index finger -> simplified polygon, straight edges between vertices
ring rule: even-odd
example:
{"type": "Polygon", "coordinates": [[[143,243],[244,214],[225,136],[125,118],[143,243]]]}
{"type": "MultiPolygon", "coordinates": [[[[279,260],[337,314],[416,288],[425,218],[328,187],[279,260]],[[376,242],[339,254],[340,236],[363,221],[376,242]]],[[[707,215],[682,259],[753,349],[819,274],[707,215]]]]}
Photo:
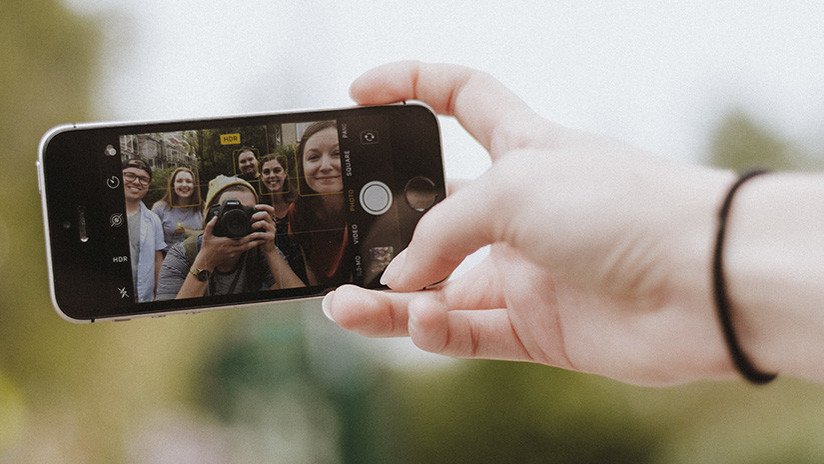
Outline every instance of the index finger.
{"type": "Polygon", "coordinates": [[[213,232],[215,225],[217,221],[217,216],[213,216],[206,224],[204,228],[203,234],[204,238],[213,236],[213,232]]]}
{"type": "Polygon", "coordinates": [[[524,102],[489,74],[470,68],[456,65],[423,63],[415,61],[404,61],[383,65],[366,72],[352,83],[350,90],[351,96],[361,105],[393,103],[410,99],[419,100],[430,106],[439,114],[455,116],[464,128],[495,158],[498,154],[521,147],[513,145],[519,141],[514,137],[497,137],[508,122],[530,123],[538,117],[524,102]]]}
{"type": "Polygon", "coordinates": [[[271,216],[275,213],[274,209],[271,205],[263,203],[260,203],[255,205],[256,212],[262,211],[267,213],[271,216]]]}

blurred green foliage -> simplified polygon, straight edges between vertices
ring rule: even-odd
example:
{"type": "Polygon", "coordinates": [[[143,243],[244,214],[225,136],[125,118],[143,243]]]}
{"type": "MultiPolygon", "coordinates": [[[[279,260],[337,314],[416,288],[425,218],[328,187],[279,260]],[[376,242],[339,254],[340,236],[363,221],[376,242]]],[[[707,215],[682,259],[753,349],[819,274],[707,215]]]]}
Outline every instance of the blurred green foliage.
{"type": "Polygon", "coordinates": [[[42,240],[43,232],[34,164],[40,136],[52,125],[85,118],[90,100],[89,90],[95,68],[96,38],[92,25],[68,15],[62,5],[52,1],[12,1],[4,3],[0,21],[0,156],[4,164],[0,172],[0,182],[4,187],[0,202],[0,235],[4,252],[0,257],[0,320],[0,371],[12,376],[27,388],[42,389],[39,373],[61,371],[59,375],[69,379],[77,377],[68,367],[72,349],[68,345],[58,353],[38,348],[33,341],[38,340],[44,345],[66,343],[65,331],[49,312],[44,249],[42,240]]]}
{"type": "Polygon", "coordinates": [[[786,170],[795,169],[809,169],[819,167],[822,161],[797,151],[786,141],[766,127],[758,123],[750,116],[739,110],[732,110],[723,119],[712,135],[708,162],[716,166],[730,168],[738,172],[754,169],[786,170]]]}
{"type": "Polygon", "coordinates": [[[534,364],[486,361],[460,362],[440,370],[398,373],[383,385],[372,406],[371,421],[380,433],[381,462],[436,463],[619,463],[623,462],[689,464],[700,463],[820,463],[824,454],[820,438],[824,420],[821,416],[824,409],[819,386],[783,380],[765,390],[734,382],[699,383],[673,388],[644,388],[626,385],[589,375],[567,372],[534,364]]]}
{"type": "Polygon", "coordinates": [[[0,87],[0,183],[4,186],[0,201],[0,393],[0,462],[123,462],[128,440],[124,439],[135,423],[145,419],[147,406],[176,405],[190,396],[189,375],[197,359],[193,356],[228,315],[199,318],[186,324],[174,320],[163,324],[145,320],[132,325],[72,325],[58,318],[51,307],[35,163],[39,139],[53,125],[91,119],[90,110],[98,65],[100,39],[92,18],[81,18],[68,11],[60,2],[49,0],[5,0],[0,17],[0,87]]]}
{"type": "MultiPolygon", "coordinates": [[[[522,363],[456,361],[428,370],[389,368],[377,362],[369,341],[358,348],[318,313],[317,304],[209,313],[191,317],[138,320],[125,324],[73,325],[58,319],[49,303],[41,217],[34,165],[39,137],[52,125],[89,119],[101,41],[91,18],[79,18],[52,0],[6,1],[0,19],[0,181],[5,188],[0,200],[0,393],[0,463],[35,462],[218,462],[569,463],[812,463],[824,461],[824,405],[820,387],[783,379],[761,390],[738,383],[700,383],[677,388],[649,389],[622,385],[601,378],[522,363]]],[[[742,112],[731,112],[712,136],[710,163],[728,167],[806,168],[819,164],[815,157],[802,154],[742,112]]],[[[226,159],[213,156],[213,169],[227,170],[226,159]]]]}
{"type": "Polygon", "coordinates": [[[391,386],[392,401],[395,405],[394,437],[398,440],[392,444],[392,463],[498,463],[502,462],[533,463],[650,463],[666,434],[643,421],[617,389],[606,381],[542,366],[519,363],[480,361],[459,365],[451,373],[404,375],[391,386]]]}

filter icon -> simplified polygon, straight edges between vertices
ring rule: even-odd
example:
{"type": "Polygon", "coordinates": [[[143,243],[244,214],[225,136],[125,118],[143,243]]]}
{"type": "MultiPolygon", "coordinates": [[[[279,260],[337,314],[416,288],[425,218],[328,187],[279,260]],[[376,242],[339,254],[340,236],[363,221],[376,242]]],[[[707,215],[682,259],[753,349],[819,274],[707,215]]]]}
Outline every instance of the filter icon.
{"type": "Polygon", "coordinates": [[[111,227],[116,228],[120,227],[122,226],[124,221],[123,214],[121,213],[115,213],[110,216],[110,223],[111,227]]]}

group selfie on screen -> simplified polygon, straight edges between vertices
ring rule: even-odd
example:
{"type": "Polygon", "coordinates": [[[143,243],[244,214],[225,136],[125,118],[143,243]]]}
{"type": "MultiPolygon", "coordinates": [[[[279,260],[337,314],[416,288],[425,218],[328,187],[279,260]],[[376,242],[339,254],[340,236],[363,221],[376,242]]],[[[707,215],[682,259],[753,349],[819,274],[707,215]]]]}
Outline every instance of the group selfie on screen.
{"type": "Polygon", "coordinates": [[[240,146],[223,152],[232,158],[232,171],[209,174],[209,179],[200,180],[200,152],[165,165],[166,181],[155,180],[155,189],[163,189],[162,197],[150,204],[146,201],[153,179],[152,158],[140,156],[140,149],[123,152],[123,182],[134,289],[137,302],[256,292],[264,290],[338,284],[351,280],[353,271],[344,198],[337,124],[331,120],[311,123],[304,128],[293,151],[275,150],[265,154],[253,146],[240,146]]]}

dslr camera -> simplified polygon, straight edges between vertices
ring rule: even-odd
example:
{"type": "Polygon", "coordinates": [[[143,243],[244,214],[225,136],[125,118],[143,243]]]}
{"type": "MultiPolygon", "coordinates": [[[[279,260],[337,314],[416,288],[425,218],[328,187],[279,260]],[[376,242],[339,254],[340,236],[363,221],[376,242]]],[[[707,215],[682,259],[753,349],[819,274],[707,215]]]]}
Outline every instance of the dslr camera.
{"type": "Polygon", "coordinates": [[[244,237],[252,232],[252,215],[258,211],[253,207],[245,206],[237,200],[227,200],[221,204],[213,205],[210,209],[207,216],[206,222],[210,221],[212,217],[217,216],[217,220],[214,227],[213,232],[214,236],[226,237],[235,239],[244,237]]]}

